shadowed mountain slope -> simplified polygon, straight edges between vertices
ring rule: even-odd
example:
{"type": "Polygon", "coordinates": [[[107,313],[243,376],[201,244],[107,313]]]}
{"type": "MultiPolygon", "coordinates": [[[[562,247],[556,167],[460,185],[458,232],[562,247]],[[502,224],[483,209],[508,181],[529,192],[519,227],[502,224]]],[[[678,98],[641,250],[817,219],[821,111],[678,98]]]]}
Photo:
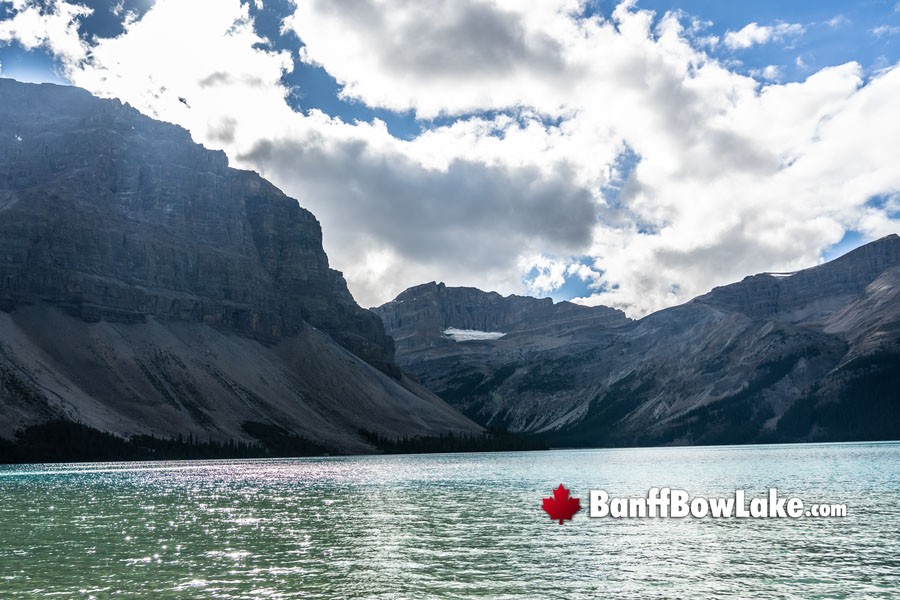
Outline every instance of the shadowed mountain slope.
{"type": "Polygon", "coordinates": [[[900,238],[894,234],[859,248],[831,262],[790,274],[760,274],[714,290],[692,301],[632,321],[606,307],[574,309],[543,299],[542,326],[509,321],[505,316],[521,299],[505,299],[469,288],[448,288],[436,283],[414,287],[377,309],[390,333],[398,338],[398,360],[436,393],[483,424],[540,433],[558,445],[638,445],[900,438],[900,238]],[[443,333],[448,328],[472,328],[482,325],[507,334],[497,339],[457,341],[443,333]]]}
{"type": "Polygon", "coordinates": [[[402,376],[394,360],[394,347],[378,316],[356,305],[340,272],[330,269],[321,244],[321,228],[314,216],[255,173],[228,168],[226,156],[193,143],[186,130],[145,117],[119,101],[98,99],[78,88],[24,84],[0,78],[0,436],[9,438],[18,428],[61,417],[123,435],[145,434],[247,439],[242,422],[270,423],[340,451],[363,451],[372,447],[356,433],[361,426],[391,436],[480,430],[422,387],[402,376]]]}

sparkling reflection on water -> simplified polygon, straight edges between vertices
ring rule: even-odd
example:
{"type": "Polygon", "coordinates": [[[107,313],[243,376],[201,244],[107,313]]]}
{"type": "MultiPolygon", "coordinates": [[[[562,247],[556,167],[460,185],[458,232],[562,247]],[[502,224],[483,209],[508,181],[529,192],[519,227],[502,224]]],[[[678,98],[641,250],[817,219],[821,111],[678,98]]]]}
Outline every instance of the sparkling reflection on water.
{"type": "Polygon", "coordinates": [[[900,443],[553,451],[549,452],[230,461],[17,466],[0,467],[0,597],[239,598],[695,598],[699,597],[784,598],[897,597],[900,593],[900,443]],[[846,503],[848,518],[815,520],[589,519],[583,511],[560,527],[540,509],[541,501],[562,481],[586,506],[588,489],[605,489],[613,496],[645,496],[649,487],[683,488],[695,496],[730,496],[736,488],[761,497],[770,486],[809,502],[846,503]]]}

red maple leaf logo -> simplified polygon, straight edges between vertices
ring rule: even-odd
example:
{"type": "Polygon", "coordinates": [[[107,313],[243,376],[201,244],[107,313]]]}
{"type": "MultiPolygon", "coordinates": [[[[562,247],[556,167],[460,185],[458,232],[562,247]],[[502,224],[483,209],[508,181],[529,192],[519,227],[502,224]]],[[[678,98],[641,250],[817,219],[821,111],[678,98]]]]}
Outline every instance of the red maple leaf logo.
{"type": "Polygon", "coordinates": [[[542,508],[554,520],[559,520],[559,524],[562,525],[564,519],[571,520],[573,515],[581,509],[579,498],[569,497],[569,491],[561,483],[558,488],[553,491],[553,498],[543,498],[543,503],[542,508]]]}

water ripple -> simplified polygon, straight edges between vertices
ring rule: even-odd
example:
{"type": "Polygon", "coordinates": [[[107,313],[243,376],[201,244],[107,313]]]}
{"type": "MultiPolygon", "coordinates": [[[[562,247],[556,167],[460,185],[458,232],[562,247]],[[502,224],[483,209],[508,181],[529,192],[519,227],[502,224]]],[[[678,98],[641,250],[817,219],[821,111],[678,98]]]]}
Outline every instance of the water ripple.
{"type": "Polygon", "coordinates": [[[895,597],[900,584],[900,444],[835,444],[823,445],[559,451],[555,452],[152,463],[14,466],[0,468],[0,595],[4,598],[387,598],[682,598],[686,597],[783,598],[895,597]],[[539,505],[561,481],[587,504],[587,490],[601,487],[616,496],[644,496],[650,487],[683,488],[695,496],[729,496],[736,488],[761,497],[769,487],[778,487],[783,496],[848,504],[846,519],[752,520],[673,519],[588,519],[583,511],[562,527],[550,521],[539,505]]]}

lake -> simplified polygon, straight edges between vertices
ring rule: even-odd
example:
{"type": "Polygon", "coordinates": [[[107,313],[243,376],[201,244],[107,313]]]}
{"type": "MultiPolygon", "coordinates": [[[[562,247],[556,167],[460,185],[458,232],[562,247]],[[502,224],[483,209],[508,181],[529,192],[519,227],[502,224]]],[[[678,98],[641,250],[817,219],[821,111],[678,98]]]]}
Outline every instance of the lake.
{"type": "Polygon", "coordinates": [[[900,593],[900,443],[833,444],[584,450],[513,453],[380,456],[264,460],[0,466],[0,598],[448,598],[790,598],[897,597],[900,593]],[[770,486],[808,502],[842,503],[847,505],[847,518],[807,519],[588,518],[588,490],[604,489],[612,496],[645,497],[652,486],[686,489],[693,496],[725,497],[742,488],[749,497],[764,496],[770,486]],[[541,502],[562,482],[585,508],[561,526],[541,509],[541,502]]]}

